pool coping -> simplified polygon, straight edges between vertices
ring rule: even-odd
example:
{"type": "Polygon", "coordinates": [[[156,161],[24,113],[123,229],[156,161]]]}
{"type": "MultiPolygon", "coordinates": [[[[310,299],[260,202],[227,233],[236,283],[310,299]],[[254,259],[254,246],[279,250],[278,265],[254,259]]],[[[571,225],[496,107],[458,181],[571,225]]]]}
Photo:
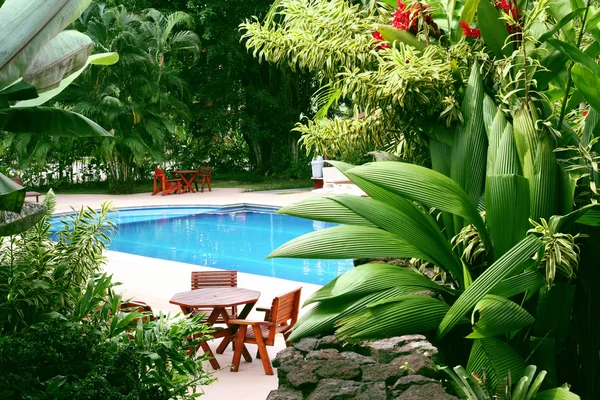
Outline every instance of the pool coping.
{"type": "MultiPolygon", "coordinates": [[[[278,206],[266,205],[251,203],[235,203],[233,204],[222,205],[208,204],[187,204],[183,205],[167,204],[158,206],[154,205],[128,206],[117,207],[111,208],[111,211],[129,210],[148,209],[187,209],[203,207],[229,211],[230,212],[241,211],[267,211],[276,212],[283,207],[278,206]]],[[[54,212],[52,216],[69,215],[78,212],[78,210],[73,208],[73,209],[69,211],[54,212]]],[[[100,211],[100,208],[95,208],[94,211],[100,211]]]]}

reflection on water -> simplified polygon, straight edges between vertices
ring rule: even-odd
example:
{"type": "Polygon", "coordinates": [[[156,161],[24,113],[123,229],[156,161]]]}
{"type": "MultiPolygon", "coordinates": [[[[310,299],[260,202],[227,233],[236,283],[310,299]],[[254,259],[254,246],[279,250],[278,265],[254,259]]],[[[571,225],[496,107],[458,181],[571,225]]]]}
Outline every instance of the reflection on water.
{"type": "Polygon", "coordinates": [[[117,232],[109,249],[139,255],[225,269],[235,269],[239,271],[317,284],[325,284],[340,274],[353,267],[350,260],[265,259],[267,255],[284,243],[306,233],[336,225],[333,224],[268,213],[248,212],[239,212],[222,214],[170,215],[153,214],[151,219],[146,215],[129,218],[122,211],[117,232]]]}

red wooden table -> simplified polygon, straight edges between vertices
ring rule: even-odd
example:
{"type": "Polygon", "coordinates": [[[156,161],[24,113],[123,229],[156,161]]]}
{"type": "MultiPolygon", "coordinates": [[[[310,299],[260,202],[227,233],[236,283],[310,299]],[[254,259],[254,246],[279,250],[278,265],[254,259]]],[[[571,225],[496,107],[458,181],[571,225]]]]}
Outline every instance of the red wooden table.
{"type": "MultiPolygon", "coordinates": [[[[223,340],[217,349],[217,353],[221,354],[230,342],[237,330],[237,326],[233,326],[229,325],[229,315],[226,310],[226,308],[239,305],[244,305],[242,311],[238,314],[237,319],[245,319],[260,297],[260,292],[236,287],[225,287],[221,288],[204,288],[178,293],[174,295],[170,301],[171,304],[179,305],[182,311],[186,315],[192,313],[194,309],[203,308],[212,308],[213,310],[208,317],[206,324],[213,325],[220,315],[227,326],[228,327],[217,331],[210,335],[216,338],[223,337],[223,340]]],[[[200,345],[205,352],[213,358],[209,361],[214,369],[219,369],[220,366],[208,344],[203,340],[200,345]]],[[[252,358],[244,345],[242,353],[246,361],[251,362],[252,358]]]]}
{"type": "Polygon", "coordinates": [[[184,182],[185,186],[182,190],[182,192],[188,192],[186,191],[196,192],[192,186],[193,183],[197,176],[198,176],[199,172],[198,170],[175,170],[174,172],[178,174],[184,182]]]}

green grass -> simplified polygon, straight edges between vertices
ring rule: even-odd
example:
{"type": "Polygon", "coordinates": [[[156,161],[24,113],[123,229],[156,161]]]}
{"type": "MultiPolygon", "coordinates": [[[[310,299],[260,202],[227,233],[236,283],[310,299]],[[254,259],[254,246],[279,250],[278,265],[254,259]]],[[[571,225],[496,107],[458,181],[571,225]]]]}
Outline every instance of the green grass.
{"type": "MultiPolygon", "coordinates": [[[[244,179],[247,176],[224,176],[223,179],[213,178],[211,185],[212,188],[240,188],[247,192],[253,191],[276,190],[303,188],[312,188],[312,179],[292,179],[263,177],[244,179]]],[[[102,182],[103,183],[85,184],[77,184],[61,187],[54,188],[55,193],[60,194],[108,194],[109,190],[108,183],[102,182]]],[[[150,193],[153,189],[153,181],[135,184],[132,189],[132,193],[150,193]]],[[[39,192],[47,192],[42,187],[39,192]]]]}

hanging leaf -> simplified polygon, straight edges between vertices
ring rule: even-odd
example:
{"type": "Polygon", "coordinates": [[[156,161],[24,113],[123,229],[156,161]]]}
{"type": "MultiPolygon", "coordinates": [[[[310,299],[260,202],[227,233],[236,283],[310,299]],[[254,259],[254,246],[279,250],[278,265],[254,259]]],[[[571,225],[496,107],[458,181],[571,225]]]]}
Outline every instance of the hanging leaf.
{"type": "Polygon", "coordinates": [[[23,77],[23,81],[27,82],[36,87],[38,93],[42,93],[58,86],[65,77],[82,68],[86,63],[87,58],[93,47],[93,41],[86,35],[80,32],[71,30],[61,32],[46,44],[40,51],[35,60],[24,73],[23,77]]]}
{"type": "Polygon", "coordinates": [[[481,0],[478,5],[477,12],[478,24],[481,31],[481,35],[486,45],[497,58],[509,57],[513,51],[513,45],[511,41],[507,43],[508,33],[505,21],[500,18],[500,11],[488,0],[481,0]]]}
{"type": "Polygon", "coordinates": [[[577,47],[569,43],[561,41],[557,39],[550,39],[547,41],[564,54],[568,56],[573,62],[578,63],[590,69],[596,76],[600,76],[600,65],[597,64],[595,60],[577,47]]]}
{"type": "Polygon", "coordinates": [[[468,338],[484,338],[516,331],[533,323],[534,319],[527,311],[515,303],[503,297],[489,294],[481,299],[476,305],[473,311],[471,320],[473,327],[473,332],[466,337],[468,338]]]}
{"type": "Polygon", "coordinates": [[[18,108],[0,109],[0,129],[17,133],[27,133],[42,134],[52,136],[87,137],[92,136],[113,136],[100,126],[86,117],[70,111],[59,109],[43,107],[30,107],[28,108],[18,108]]]}
{"type": "Polygon", "coordinates": [[[584,12],[587,8],[578,8],[565,16],[548,31],[541,36],[538,40],[540,43],[544,43],[545,41],[549,39],[557,32],[561,30],[564,26],[584,12]]]}
{"type": "Polygon", "coordinates": [[[428,255],[407,241],[381,229],[361,226],[338,226],[309,233],[285,243],[266,257],[269,258],[278,257],[301,258],[339,259],[358,258],[376,258],[381,257],[418,258],[433,262],[428,255]]]}
{"type": "Polygon", "coordinates": [[[585,99],[595,111],[600,112],[600,76],[596,74],[590,69],[580,64],[576,63],[572,69],[571,75],[572,75],[573,82],[577,89],[581,92],[585,99]]]}
{"type": "MultiPolygon", "coordinates": [[[[21,80],[19,80],[11,85],[0,90],[0,98],[5,97],[7,101],[14,101],[25,100],[35,98],[38,96],[36,89],[34,86],[21,80]]],[[[6,108],[10,105],[6,104],[1,108],[6,108]]]]}
{"type": "Polygon", "coordinates": [[[541,250],[543,245],[538,239],[532,236],[527,236],[490,266],[486,269],[484,273],[477,278],[469,288],[464,291],[453,305],[438,328],[437,336],[439,340],[444,337],[455,325],[462,318],[487,294],[499,283],[506,278],[522,271],[533,264],[532,256],[541,250]]]}
{"type": "Polygon", "coordinates": [[[500,340],[495,338],[474,339],[474,341],[467,367],[469,374],[474,372],[481,376],[485,375],[493,392],[495,392],[500,381],[508,376],[509,371],[514,382],[524,374],[526,366],[524,361],[514,349],[507,344],[500,340]]]}
{"type": "Polygon", "coordinates": [[[410,215],[406,214],[383,202],[373,199],[348,195],[332,195],[331,198],[363,217],[375,225],[395,235],[423,251],[432,262],[446,271],[452,272],[453,276],[460,277],[462,268],[459,260],[453,253],[449,243],[440,232],[432,235],[428,229],[422,224],[420,219],[413,219],[410,215]]]}

